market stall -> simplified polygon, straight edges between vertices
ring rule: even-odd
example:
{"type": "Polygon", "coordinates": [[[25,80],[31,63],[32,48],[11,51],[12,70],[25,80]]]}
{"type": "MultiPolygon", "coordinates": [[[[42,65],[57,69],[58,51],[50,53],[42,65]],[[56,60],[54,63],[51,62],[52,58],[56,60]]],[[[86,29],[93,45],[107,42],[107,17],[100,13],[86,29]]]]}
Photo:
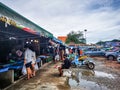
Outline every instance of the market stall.
{"type": "MultiPolygon", "coordinates": [[[[0,81],[2,81],[1,79],[6,79],[7,77],[7,82],[13,83],[17,76],[17,78],[22,74],[19,74],[19,72],[23,66],[23,62],[24,56],[23,58],[24,52],[24,45],[27,44],[31,44],[35,47],[35,51],[38,57],[41,54],[46,54],[43,52],[45,47],[46,49],[48,45],[48,39],[53,37],[53,34],[52,34],[34,23],[16,12],[3,4],[0,1],[0,76],[0,81]]],[[[40,58],[37,62],[39,65],[40,66],[42,65],[41,62],[40,58]]],[[[0,89],[2,85],[1,83],[3,82],[0,82],[0,89]]]]}
{"type": "MultiPolygon", "coordinates": [[[[22,75],[21,71],[23,66],[23,62],[24,56],[23,58],[24,50],[24,45],[27,43],[31,43],[35,45],[36,45],[40,46],[39,45],[37,40],[40,36],[36,34],[31,31],[27,31],[19,28],[13,25],[7,23],[7,27],[5,21],[0,19],[0,81],[10,82],[8,83],[4,83],[0,82],[0,88],[4,88],[3,87],[12,83],[14,83],[14,81],[20,79],[18,78],[22,75]]],[[[40,49],[36,48],[38,49],[35,50],[39,52],[40,49]]]]}

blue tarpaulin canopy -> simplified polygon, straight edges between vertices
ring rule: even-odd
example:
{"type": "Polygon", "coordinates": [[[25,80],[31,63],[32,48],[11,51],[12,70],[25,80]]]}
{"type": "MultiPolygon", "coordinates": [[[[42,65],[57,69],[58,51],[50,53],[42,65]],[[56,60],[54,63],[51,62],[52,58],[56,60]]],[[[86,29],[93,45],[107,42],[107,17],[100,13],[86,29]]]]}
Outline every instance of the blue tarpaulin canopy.
{"type": "Polygon", "coordinates": [[[54,39],[51,39],[57,43],[62,44],[62,41],[54,37],[52,38],[54,39]]]}
{"type": "Polygon", "coordinates": [[[1,68],[0,70],[0,74],[1,73],[5,72],[9,70],[9,67],[4,67],[6,68],[1,68]]]}

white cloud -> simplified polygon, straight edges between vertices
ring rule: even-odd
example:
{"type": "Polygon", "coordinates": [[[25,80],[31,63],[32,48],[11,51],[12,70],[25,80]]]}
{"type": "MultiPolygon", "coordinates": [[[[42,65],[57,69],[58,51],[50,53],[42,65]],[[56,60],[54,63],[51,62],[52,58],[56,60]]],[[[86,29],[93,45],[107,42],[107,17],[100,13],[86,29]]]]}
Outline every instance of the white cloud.
{"type": "Polygon", "coordinates": [[[19,13],[24,16],[36,23],[45,29],[49,31],[55,35],[53,36],[62,36],[67,35],[70,31],[74,30],[75,31],[81,30],[79,31],[84,31],[84,29],[87,29],[87,40],[89,43],[92,42],[96,42],[100,40],[106,40],[110,39],[119,38],[120,28],[120,17],[119,19],[120,13],[120,9],[117,8],[115,11],[113,5],[114,0],[28,0],[30,1],[24,0],[12,0],[8,2],[4,0],[2,0],[2,2],[12,8],[19,13]],[[14,1],[14,3],[11,2],[14,1]]]}

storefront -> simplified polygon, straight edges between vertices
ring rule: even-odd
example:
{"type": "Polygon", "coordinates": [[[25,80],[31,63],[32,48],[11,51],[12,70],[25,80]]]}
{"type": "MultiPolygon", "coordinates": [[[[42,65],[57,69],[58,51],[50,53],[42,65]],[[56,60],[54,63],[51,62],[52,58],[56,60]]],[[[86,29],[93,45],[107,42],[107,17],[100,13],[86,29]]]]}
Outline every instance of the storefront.
{"type": "MultiPolygon", "coordinates": [[[[0,81],[2,81],[1,79],[7,80],[7,82],[13,83],[15,80],[17,75],[20,75],[23,64],[24,54],[24,45],[27,44],[32,44],[34,46],[36,54],[39,56],[40,54],[44,54],[43,50],[41,49],[47,48],[49,44],[49,42],[48,42],[53,36],[53,34],[52,34],[29,20],[17,13],[8,7],[4,5],[0,2],[0,81]]],[[[0,82],[0,89],[4,87],[1,86],[4,86],[2,82],[0,82]]]]}

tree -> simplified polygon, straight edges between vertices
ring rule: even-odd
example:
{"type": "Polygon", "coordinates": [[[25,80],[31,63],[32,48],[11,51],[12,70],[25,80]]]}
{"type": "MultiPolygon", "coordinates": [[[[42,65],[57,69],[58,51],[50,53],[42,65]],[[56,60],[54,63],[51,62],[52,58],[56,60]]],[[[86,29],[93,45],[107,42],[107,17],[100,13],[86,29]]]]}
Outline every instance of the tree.
{"type": "Polygon", "coordinates": [[[66,44],[69,44],[70,42],[74,42],[75,44],[84,43],[85,38],[84,40],[83,36],[83,32],[79,31],[75,32],[76,31],[72,31],[67,35],[66,44]]]}

